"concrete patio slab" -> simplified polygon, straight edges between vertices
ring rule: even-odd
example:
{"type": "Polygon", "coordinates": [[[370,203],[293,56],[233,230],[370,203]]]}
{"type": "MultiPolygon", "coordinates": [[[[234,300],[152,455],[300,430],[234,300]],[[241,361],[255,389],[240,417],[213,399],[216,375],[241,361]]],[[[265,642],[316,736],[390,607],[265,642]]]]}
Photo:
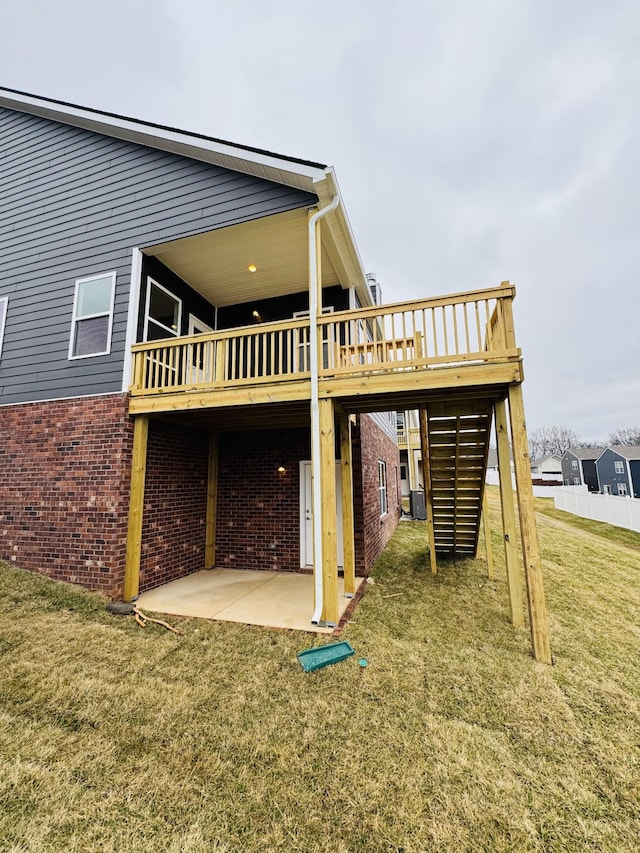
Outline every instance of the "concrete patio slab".
{"type": "MultiPolygon", "coordinates": [[[[143,610],[172,615],[220,620],[269,627],[293,629],[329,635],[335,629],[319,627],[311,624],[314,601],[314,581],[312,575],[280,572],[225,569],[213,569],[200,571],[141,594],[136,603],[143,610]]],[[[339,577],[339,613],[341,618],[352,599],[344,596],[344,580],[339,577]]],[[[364,578],[356,578],[356,590],[364,582],[364,578]]]]}

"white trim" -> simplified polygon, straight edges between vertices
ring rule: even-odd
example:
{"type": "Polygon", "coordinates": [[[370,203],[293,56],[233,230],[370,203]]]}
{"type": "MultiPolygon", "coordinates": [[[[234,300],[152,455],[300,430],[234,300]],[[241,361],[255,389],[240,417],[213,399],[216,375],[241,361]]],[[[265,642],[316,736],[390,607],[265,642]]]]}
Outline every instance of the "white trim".
{"type": "Polygon", "coordinates": [[[74,296],[68,356],[68,360],[76,360],[96,357],[110,354],[111,350],[111,339],[113,323],[115,296],[116,270],[111,272],[96,274],[77,279],[75,281],[74,296]],[[75,324],[80,320],[93,319],[108,316],[108,324],[106,344],[107,348],[103,351],[81,355],[73,355],[73,350],[75,338],[75,324]],[[111,278],[111,289],[109,313],[103,312],[78,318],[76,314],[79,285],[91,281],[110,278],[111,278]]]}
{"type": "Polygon", "coordinates": [[[20,110],[74,126],[80,127],[179,154],[185,155],[185,148],[189,149],[187,156],[222,165],[230,159],[234,162],[234,169],[254,175],[257,169],[265,171],[272,180],[292,186],[298,186],[303,178],[309,192],[313,192],[313,184],[326,180],[328,169],[319,165],[315,166],[294,162],[284,156],[249,150],[220,140],[204,139],[184,131],[153,126],[140,121],[99,113],[82,107],[52,102],[26,94],[17,95],[0,88],[0,104],[14,110],[20,110]],[[299,177],[296,182],[289,175],[299,177]]]}
{"type": "Polygon", "coordinates": [[[0,317],[0,356],[1,358],[3,345],[5,326],[6,328],[6,320],[8,312],[8,305],[9,297],[5,296],[0,298],[0,305],[4,304],[4,310],[0,317]]]}
{"type": "Polygon", "coordinates": [[[384,518],[388,513],[388,489],[387,466],[386,461],[378,459],[378,486],[380,513],[380,518],[384,518]],[[384,494],[384,512],[382,509],[383,500],[382,499],[384,494]]]}
{"type": "Polygon", "coordinates": [[[305,506],[306,502],[305,497],[306,482],[305,467],[307,465],[311,466],[311,460],[299,460],[299,516],[300,568],[309,568],[306,559],[306,529],[305,506]]]}
{"type": "Polygon", "coordinates": [[[216,331],[207,324],[202,321],[195,315],[190,313],[189,315],[188,334],[190,336],[196,334],[204,333],[208,332],[212,332],[216,331]],[[201,327],[202,332],[196,332],[194,329],[196,325],[201,327]]]}
{"type": "Polygon", "coordinates": [[[181,334],[182,312],[183,305],[182,300],[164,286],[148,275],[147,280],[143,334],[143,339],[146,343],[148,339],[149,309],[150,302],[151,284],[157,287],[177,302],[178,306],[177,328],[175,331],[156,320],[152,318],[152,322],[169,333],[167,337],[173,336],[179,338],[181,334]]]}
{"type": "Polygon", "coordinates": [[[135,246],[132,250],[132,258],[126,333],[123,366],[122,392],[127,392],[132,380],[132,347],[136,341],[142,271],[142,252],[135,246]]]}
{"type": "Polygon", "coordinates": [[[77,399],[84,399],[96,397],[104,397],[115,396],[120,397],[126,395],[119,391],[113,391],[109,392],[103,392],[92,394],[74,395],[67,397],[47,398],[23,401],[17,401],[4,403],[0,403],[0,407],[18,406],[25,405],[36,405],[42,403],[58,402],[77,399]]]}

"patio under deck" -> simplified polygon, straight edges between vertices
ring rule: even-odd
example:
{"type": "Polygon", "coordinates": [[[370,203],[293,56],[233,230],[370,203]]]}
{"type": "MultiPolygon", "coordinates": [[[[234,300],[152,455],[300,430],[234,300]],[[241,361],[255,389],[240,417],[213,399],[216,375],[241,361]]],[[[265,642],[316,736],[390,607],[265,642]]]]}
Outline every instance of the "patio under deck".
{"type": "MultiPolygon", "coordinates": [[[[199,571],[141,594],[135,603],[143,610],[169,615],[201,618],[283,629],[297,630],[330,635],[336,628],[312,625],[310,621],[314,600],[314,580],[311,574],[233,569],[212,569],[199,571]]],[[[344,596],[344,581],[339,577],[339,614],[340,620],[354,598],[344,596]]],[[[356,595],[364,582],[365,578],[356,578],[356,595]]]]}
{"type": "MultiPolygon", "coordinates": [[[[501,470],[504,539],[512,621],[518,628],[525,623],[517,566],[516,521],[508,508],[512,501],[508,448],[510,432],[516,476],[521,537],[534,657],[548,664],[551,660],[539,550],[537,541],[522,391],[523,373],[521,351],[516,345],[512,312],[515,289],[505,281],[499,287],[440,297],[317,315],[313,328],[308,317],[133,345],[129,413],[134,416],[133,459],[124,598],[131,601],[138,592],[148,423],[150,417],[204,418],[210,431],[209,486],[205,566],[215,566],[215,548],[218,436],[225,419],[274,406],[281,407],[281,417],[305,417],[308,405],[317,415],[311,426],[312,439],[320,443],[312,457],[319,486],[316,566],[322,583],[321,622],[337,625],[340,615],[336,554],[335,446],[341,443],[342,496],[351,494],[351,414],[418,408],[425,481],[428,544],[432,571],[437,573],[436,552],[473,555],[477,550],[491,423],[495,420],[501,470]]],[[[342,501],[346,543],[353,543],[353,513],[348,501],[342,501]]],[[[348,590],[354,589],[353,548],[343,565],[348,590]]],[[[302,630],[307,630],[313,598],[305,599],[302,630]]]]}

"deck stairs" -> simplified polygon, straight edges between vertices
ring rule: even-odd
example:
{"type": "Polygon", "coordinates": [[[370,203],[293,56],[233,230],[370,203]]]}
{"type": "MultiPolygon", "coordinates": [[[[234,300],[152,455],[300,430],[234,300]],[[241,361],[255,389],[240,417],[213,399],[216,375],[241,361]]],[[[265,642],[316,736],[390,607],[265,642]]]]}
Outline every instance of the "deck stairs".
{"type": "Polygon", "coordinates": [[[485,411],[439,415],[429,414],[427,419],[430,463],[430,478],[433,507],[433,524],[436,553],[454,556],[474,556],[478,545],[484,486],[492,420],[492,408],[488,407],[485,411]]]}

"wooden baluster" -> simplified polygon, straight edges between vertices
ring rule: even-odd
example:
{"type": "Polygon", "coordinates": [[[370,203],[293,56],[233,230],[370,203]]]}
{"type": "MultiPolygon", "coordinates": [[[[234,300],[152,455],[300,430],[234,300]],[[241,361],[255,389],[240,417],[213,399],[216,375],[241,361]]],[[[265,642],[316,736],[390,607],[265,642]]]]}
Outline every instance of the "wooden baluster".
{"type": "Polygon", "coordinates": [[[451,308],[452,312],[452,316],[454,337],[455,352],[456,356],[460,354],[459,340],[458,331],[458,320],[459,306],[455,305],[451,308]]]}
{"type": "Polygon", "coordinates": [[[466,352],[467,354],[472,352],[470,341],[469,325],[468,318],[468,304],[466,301],[463,305],[464,327],[465,332],[466,352]]]}
{"type": "Polygon", "coordinates": [[[448,356],[449,354],[448,334],[447,325],[446,306],[441,306],[441,311],[443,327],[444,341],[444,355],[448,356]]]}

